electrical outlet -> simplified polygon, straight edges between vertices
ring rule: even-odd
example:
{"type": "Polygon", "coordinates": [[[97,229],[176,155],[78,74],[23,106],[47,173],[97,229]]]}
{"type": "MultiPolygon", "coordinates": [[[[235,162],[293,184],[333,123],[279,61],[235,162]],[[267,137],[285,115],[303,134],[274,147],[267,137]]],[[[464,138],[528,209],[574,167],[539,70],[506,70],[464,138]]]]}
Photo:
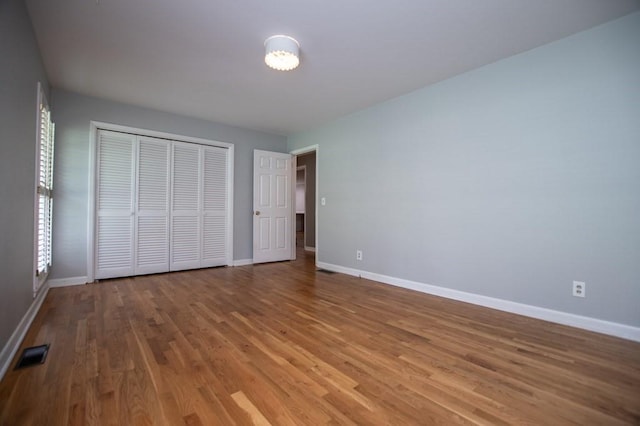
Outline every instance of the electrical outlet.
{"type": "Polygon", "coordinates": [[[356,250],[356,260],[361,261],[363,260],[363,252],[360,250],[356,250]]]}
{"type": "Polygon", "coordinates": [[[578,297],[580,297],[584,298],[586,295],[586,286],[585,282],[575,281],[573,281],[573,296],[578,297]]]}

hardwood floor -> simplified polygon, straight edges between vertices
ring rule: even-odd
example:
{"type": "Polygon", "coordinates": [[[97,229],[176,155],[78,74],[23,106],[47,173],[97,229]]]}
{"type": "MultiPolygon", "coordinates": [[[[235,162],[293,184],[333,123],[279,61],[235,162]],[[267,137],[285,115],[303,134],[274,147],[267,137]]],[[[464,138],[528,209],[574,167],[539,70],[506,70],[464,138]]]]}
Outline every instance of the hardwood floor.
{"type": "Polygon", "coordinates": [[[640,424],[640,344],[405,290],[349,276],[316,272],[312,259],[304,256],[293,262],[201,270],[105,281],[93,285],[51,289],[22,346],[52,343],[46,364],[7,373],[0,385],[0,425],[70,425],[91,424],[118,425],[220,425],[429,424],[640,424]]]}

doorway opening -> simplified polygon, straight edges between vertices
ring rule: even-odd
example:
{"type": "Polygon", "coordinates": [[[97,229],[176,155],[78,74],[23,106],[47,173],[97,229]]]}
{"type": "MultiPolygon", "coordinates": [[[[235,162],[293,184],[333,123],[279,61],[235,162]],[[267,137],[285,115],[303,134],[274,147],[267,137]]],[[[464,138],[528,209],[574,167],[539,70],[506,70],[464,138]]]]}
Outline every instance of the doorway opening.
{"type": "Polygon", "coordinates": [[[296,251],[297,256],[309,258],[310,257],[315,258],[317,250],[317,147],[310,148],[292,152],[296,159],[295,188],[295,209],[296,251]]]}
{"type": "Polygon", "coordinates": [[[295,209],[296,219],[295,223],[296,237],[296,247],[305,247],[305,231],[306,225],[305,221],[306,209],[306,194],[307,190],[306,185],[307,178],[306,173],[306,165],[298,165],[296,170],[295,191],[295,209]]]}

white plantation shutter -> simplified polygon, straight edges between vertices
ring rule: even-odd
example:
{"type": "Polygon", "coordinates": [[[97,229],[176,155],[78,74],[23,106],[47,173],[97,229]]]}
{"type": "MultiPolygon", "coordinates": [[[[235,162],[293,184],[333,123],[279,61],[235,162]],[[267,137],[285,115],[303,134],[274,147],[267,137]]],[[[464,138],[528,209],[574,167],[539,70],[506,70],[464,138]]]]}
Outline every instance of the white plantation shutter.
{"type": "Polygon", "coordinates": [[[200,268],[201,249],[201,219],[202,213],[201,198],[201,147],[193,144],[174,142],[173,149],[172,175],[173,179],[171,218],[172,222],[171,231],[171,250],[170,270],[178,270],[196,268],[200,268]]]}
{"type": "Polygon", "coordinates": [[[96,270],[96,278],[106,278],[133,275],[134,271],[134,204],[135,136],[127,134],[107,131],[100,131],[98,136],[97,155],[98,166],[97,183],[96,270]]]}
{"type": "Polygon", "coordinates": [[[226,240],[227,216],[227,156],[228,150],[216,147],[203,147],[203,210],[202,257],[202,267],[218,266],[226,264],[227,245],[226,240]]]}
{"type": "Polygon", "coordinates": [[[51,266],[52,225],[53,189],[53,170],[55,125],[51,120],[50,110],[42,87],[38,83],[38,96],[39,100],[38,111],[37,148],[38,175],[37,182],[36,243],[36,278],[34,282],[34,292],[37,292],[47,276],[51,266]]]}
{"type": "Polygon", "coordinates": [[[170,145],[169,141],[144,137],[138,137],[138,176],[137,183],[136,236],[136,259],[135,274],[143,274],[169,271],[169,199],[170,145]]]}

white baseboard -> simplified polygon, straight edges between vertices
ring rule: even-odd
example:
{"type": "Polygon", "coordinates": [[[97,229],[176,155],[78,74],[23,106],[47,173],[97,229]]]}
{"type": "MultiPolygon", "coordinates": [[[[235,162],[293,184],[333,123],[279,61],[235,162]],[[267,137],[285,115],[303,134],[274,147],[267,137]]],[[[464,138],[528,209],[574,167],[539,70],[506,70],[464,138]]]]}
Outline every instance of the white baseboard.
{"type": "Polygon", "coordinates": [[[80,277],[73,277],[57,279],[52,279],[48,280],[49,286],[50,288],[59,287],[63,287],[88,284],[88,277],[84,276],[80,277]]]}
{"type": "Polygon", "coordinates": [[[233,266],[241,266],[252,265],[253,263],[253,259],[241,259],[237,260],[234,260],[233,262],[233,266]]]}
{"type": "Polygon", "coordinates": [[[9,368],[11,363],[23,340],[29,328],[40,308],[50,288],[47,280],[42,286],[29,308],[16,328],[0,353],[0,381],[2,379],[9,368]]]}
{"type": "Polygon", "coordinates": [[[315,252],[316,250],[316,248],[315,247],[305,246],[304,249],[306,251],[315,252]]]}
{"type": "Polygon", "coordinates": [[[318,268],[346,274],[425,293],[495,309],[552,322],[640,342],[640,328],[618,323],[573,314],[525,304],[475,294],[417,282],[388,276],[322,262],[317,262],[318,268]]]}

